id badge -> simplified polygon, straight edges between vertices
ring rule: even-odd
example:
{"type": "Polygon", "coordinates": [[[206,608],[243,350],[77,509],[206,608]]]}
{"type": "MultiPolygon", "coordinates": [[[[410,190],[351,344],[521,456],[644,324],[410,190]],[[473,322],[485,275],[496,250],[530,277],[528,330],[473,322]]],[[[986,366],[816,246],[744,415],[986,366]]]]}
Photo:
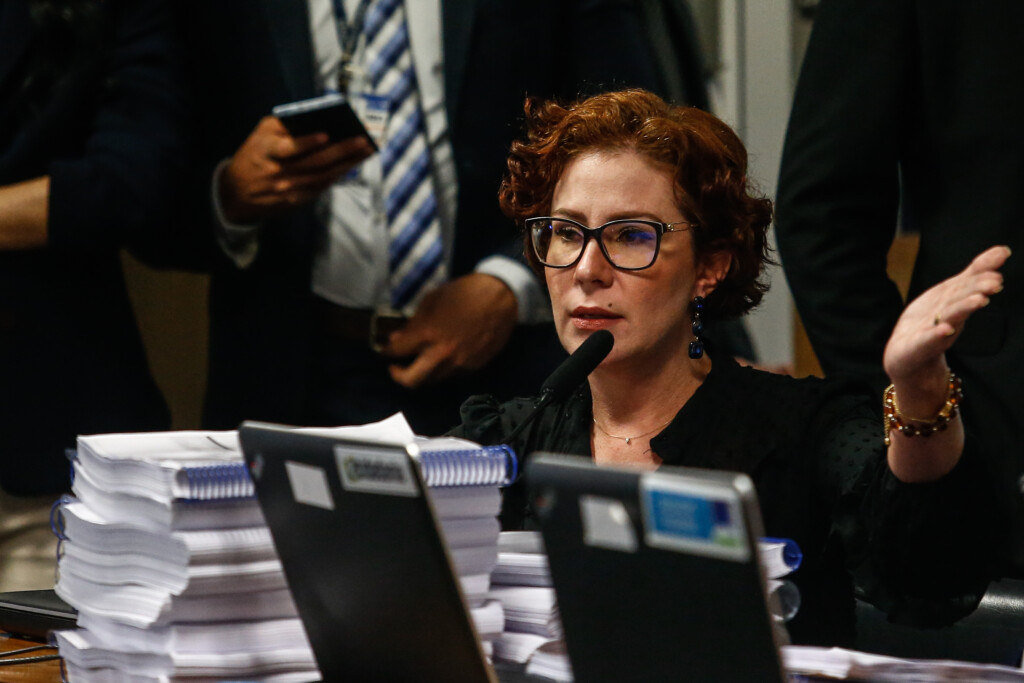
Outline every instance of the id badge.
{"type": "Polygon", "coordinates": [[[362,121],[367,131],[379,148],[383,149],[386,141],[386,132],[389,114],[389,99],[385,96],[366,93],[361,96],[363,106],[362,121]]]}

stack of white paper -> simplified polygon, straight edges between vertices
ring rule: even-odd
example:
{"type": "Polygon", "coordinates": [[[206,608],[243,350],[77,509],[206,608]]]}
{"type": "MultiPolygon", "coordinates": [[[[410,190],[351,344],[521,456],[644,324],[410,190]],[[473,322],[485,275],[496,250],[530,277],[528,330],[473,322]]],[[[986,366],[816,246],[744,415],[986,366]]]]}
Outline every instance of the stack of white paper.
{"type": "Polygon", "coordinates": [[[783,646],[782,651],[784,668],[792,674],[842,680],[859,680],[897,683],[920,682],[959,681],[1013,683],[1024,681],[1024,670],[998,665],[946,660],[905,659],[866,653],[838,648],[827,648],[804,646],[783,646]]]}
{"type": "MultiPolygon", "coordinates": [[[[499,541],[498,563],[492,575],[491,597],[502,602],[506,620],[505,631],[494,644],[494,659],[515,666],[526,666],[527,672],[532,672],[534,656],[544,646],[551,645],[557,650],[565,651],[562,642],[562,629],[542,541],[539,532],[502,532],[499,541]]],[[[571,674],[566,678],[549,675],[550,669],[542,665],[546,676],[558,680],[571,680],[571,674]]],[[[554,668],[568,667],[568,660],[566,660],[554,668]]]]}
{"type": "MultiPolygon", "coordinates": [[[[501,494],[498,485],[481,485],[428,486],[427,490],[451,556],[454,570],[459,579],[476,629],[482,640],[486,653],[494,652],[491,643],[499,637],[504,629],[505,618],[502,603],[488,596],[492,573],[498,561],[498,539],[501,526],[497,518],[501,505],[501,494]]],[[[475,450],[479,446],[465,441],[441,438],[429,440],[429,449],[437,451],[475,450]]],[[[448,480],[456,475],[449,473],[448,480]]]]}
{"type": "MultiPolygon", "coordinates": [[[[237,431],[116,434],[80,437],[73,490],[78,499],[65,501],[60,514],[64,539],[57,593],[79,611],[79,629],[57,633],[58,644],[73,680],[203,681],[214,680],[318,681],[315,661],[260,509],[239,447],[237,431]]],[[[458,472],[424,466],[424,478],[476,628],[486,642],[498,638],[504,630],[504,609],[498,600],[488,597],[491,573],[497,562],[501,494],[498,485],[439,486],[438,474],[451,480],[458,472]]],[[[400,414],[380,423],[358,427],[300,430],[328,435],[405,444],[416,438],[400,414]]],[[[428,448],[452,450],[480,448],[472,443],[432,439],[428,448]]]]}
{"type": "Polygon", "coordinates": [[[79,611],[79,629],[57,633],[57,641],[72,680],[177,680],[236,679],[290,681],[316,681],[319,675],[272,542],[255,499],[234,432],[164,432],[80,437],[73,489],[78,499],[65,502],[60,513],[64,536],[57,593],[79,611]]]}

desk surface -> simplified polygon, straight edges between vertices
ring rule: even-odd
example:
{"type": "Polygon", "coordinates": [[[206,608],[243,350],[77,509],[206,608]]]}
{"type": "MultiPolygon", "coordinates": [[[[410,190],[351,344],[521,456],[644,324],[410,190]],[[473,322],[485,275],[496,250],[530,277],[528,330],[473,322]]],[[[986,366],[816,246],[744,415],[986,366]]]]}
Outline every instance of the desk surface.
{"type": "MultiPolygon", "coordinates": [[[[4,666],[0,666],[0,682],[7,683],[59,683],[61,679],[59,659],[50,661],[4,666]]],[[[0,632],[0,654],[24,648],[41,645],[40,643],[23,640],[0,632]]],[[[55,654],[56,649],[26,653],[15,657],[26,657],[55,654]]],[[[7,658],[0,658],[1,663],[7,658]]]]}
{"type": "MultiPolygon", "coordinates": [[[[59,659],[43,662],[37,662],[8,666],[0,666],[0,683],[61,683],[59,659]]],[[[28,641],[0,632],[0,654],[24,648],[40,645],[38,642],[28,641]]],[[[522,673],[508,670],[499,670],[499,676],[501,683],[543,683],[548,679],[540,679],[528,676],[522,673]]],[[[15,657],[55,654],[57,650],[42,650],[21,655],[15,655],[15,657]]],[[[0,656],[0,663],[5,659],[0,656]]]]}

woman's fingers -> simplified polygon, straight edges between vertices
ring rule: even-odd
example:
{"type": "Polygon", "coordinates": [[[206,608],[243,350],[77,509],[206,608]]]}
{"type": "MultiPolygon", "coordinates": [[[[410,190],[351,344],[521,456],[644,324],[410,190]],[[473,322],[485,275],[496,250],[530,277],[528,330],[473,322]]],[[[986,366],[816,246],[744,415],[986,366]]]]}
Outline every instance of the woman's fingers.
{"type": "Polygon", "coordinates": [[[997,270],[1002,266],[1012,253],[1009,247],[1004,245],[999,245],[986,250],[974,258],[971,263],[967,268],[965,272],[979,273],[986,271],[993,271],[997,270]]]}
{"type": "Polygon", "coordinates": [[[997,295],[1003,289],[1003,276],[998,270],[1012,253],[1008,247],[996,246],[982,252],[960,273],[928,289],[910,303],[904,311],[894,329],[886,349],[884,363],[890,378],[912,376],[924,369],[945,366],[942,356],[968,324],[970,316],[990,303],[990,297],[997,295]]]}
{"type": "Polygon", "coordinates": [[[935,315],[933,324],[950,326],[959,332],[970,315],[989,304],[990,297],[980,292],[973,292],[949,303],[941,308],[935,315]]]}
{"type": "MultiPolygon", "coordinates": [[[[1011,253],[1008,247],[997,246],[980,253],[964,271],[933,288],[938,295],[932,303],[935,307],[933,313],[933,325],[942,327],[944,334],[951,336],[962,329],[969,316],[989,304],[991,297],[1003,290],[1003,275],[996,269],[1003,265],[1011,253]]],[[[925,297],[931,290],[921,297],[925,303],[929,299],[925,297]]]]}

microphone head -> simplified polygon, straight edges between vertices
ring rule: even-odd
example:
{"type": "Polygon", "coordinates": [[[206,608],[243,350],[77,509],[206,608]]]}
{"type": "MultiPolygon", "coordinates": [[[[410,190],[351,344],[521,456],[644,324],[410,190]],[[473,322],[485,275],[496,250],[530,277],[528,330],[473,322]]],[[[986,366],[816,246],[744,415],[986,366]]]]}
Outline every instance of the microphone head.
{"type": "Polygon", "coordinates": [[[541,396],[547,402],[563,400],[586,380],[587,376],[603,361],[613,348],[614,340],[612,333],[607,330],[598,330],[591,334],[548,378],[541,387],[541,396]]]}

